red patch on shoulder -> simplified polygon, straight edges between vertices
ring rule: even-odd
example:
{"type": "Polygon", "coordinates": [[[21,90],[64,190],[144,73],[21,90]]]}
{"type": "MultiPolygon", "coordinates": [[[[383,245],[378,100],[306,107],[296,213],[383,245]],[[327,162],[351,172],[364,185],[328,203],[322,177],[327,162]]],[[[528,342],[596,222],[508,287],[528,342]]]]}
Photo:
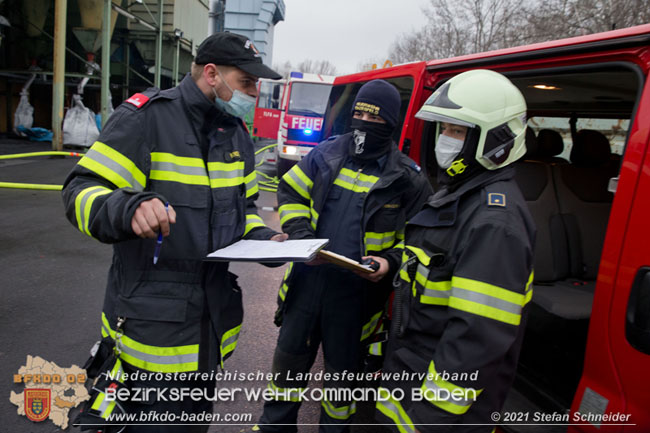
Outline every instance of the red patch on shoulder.
{"type": "Polygon", "coordinates": [[[150,98],[147,96],[141,93],[136,93],[126,100],[126,102],[131,104],[138,108],[139,108],[146,104],[150,98]]]}

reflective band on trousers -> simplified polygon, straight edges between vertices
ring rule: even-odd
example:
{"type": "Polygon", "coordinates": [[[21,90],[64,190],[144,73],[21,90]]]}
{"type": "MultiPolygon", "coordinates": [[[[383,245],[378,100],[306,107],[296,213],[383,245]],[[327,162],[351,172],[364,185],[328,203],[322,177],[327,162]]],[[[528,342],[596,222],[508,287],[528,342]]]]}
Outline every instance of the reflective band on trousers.
{"type": "Polygon", "coordinates": [[[361,341],[362,341],[371,336],[373,332],[377,326],[378,323],[382,313],[382,311],[380,311],[371,317],[371,319],[363,326],[361,336],[361,341]]]}
{"type": "Polygon", "coordinates": [[[370,232],[366,232],[364,236],[364,242],[367,252],[372,251],[381,251],[392,247],[396,240],[395,231],[380,233],[370,232]]]}
{"type": "Polygon", "coordinates": [[[201,158],[187,157],[180,157],[170,153],[154,152],[151,155],[151,169],[149,176],[151,180],[166,181],[175,182],[190,185],[197,185],[208,186],[210,182],[204,162],[201,158]]]}
{"type": "Polygon", "coordinates": [[[469,388],[464,388],[442,379],[436,370],[432,359],[428,369],[428,374],[422,386],[423,395],[430,403],[448,412],[458,415],[466,413],[474,402],[476,397],[482,392],[482,389],[477,390],[469,388]]]}
{"type": "Polygon", "coordinates": [[[353,402],[349,405],[338,407],[336,407],[330,402],[325,398],[323,398],[321,403],[323,408],[328,415],[332,418],[340,420],[345,420],[349,419],[352,415],[356,413],[356,404],[357,403],[353,402]]]}
{"type": "Polygon", "coordinates": [[[236,327],[224,333],[221,340],[221,366],[223,369],[223,363],[225,359],[230,356],[235,349],[237,345],[238,340],[241,328],[241,324],[236,327]]]}
{"type": "Polygon", "coordinates": [[[310,218],[310,209],[308,206],[300,204],[286,204],[282,205],[278,208],[280,219],[280,223],[283,225],[288,221],[295,218],[310,218]]]}
{"type": "Polygon", "coordinates": [[[293,262],[289,262],[289,266],[285,272],[278,294],[282,301],[284,301],[288,290],[287,280],[291,272],[293,266],[293,262]]]}
{"type": "Polygon", "coordinates": [[[346,168],[342,168],[334,182],[334,184],[357,193],[368,193],[372,187],[379,179],[378,177],[364,174],[359,171],[356,172],[346,168]]]}
{"type": "Polygon", "coordinates": [[[146,186],[146,177],[138,167],[129,159],[116,150],[98,141],[96,141],[83,158],[79,162],[78,164],[106,179],[115,185],[119,188],[129,187],[142,192],[146,186]]]}
{"type": "Polygon", "coordinates": [[[268,389],[272,391],[272,396],[274,400],[279,401],[288,401],[297,402],[301,401],[300,398],[300,392],[304,390],[304,388],[281,388],[277,386],[271,380],[268,385],[268,389]]]}
{"type": "MultiPolygon", "coordinates": [[[[198,344],[168,347],[145,345],[123,335],[117,341],[118,347],[121,351],[120,358],[132,365],[141,369],[154,372],[179,372],[196,371],[198,368],[198,358],[199,346],[198,344]]],[[[111,328],[104,313],[102,313],[102,334],[104,337],[110,335],[113,339],[117,335],[111,328]]]]}
{"type": "Polygon", "coordinates": [[[244,183],[244,161],[238,161],[229,163],[221,162],[208,162],[208,172],[210,179],[210,185],[212,188],[216,188],[236,186],[244,183]]]}
{"type": "Polygon", "coordinates": [[[376,404],[376,408],[382,413],[393,421],[400,433],[415,433],[415,429],[410,418],[402,407],[399,401],[393,399],[388,390],[380,387],[378,390],[380,396],[380,400],[376,404]]]}
{"type": "Polygon", "coordinates": [[[248,234],[252,229],[259,227],[265,227],[265,225],[262,219],[262,218],[257,215],[253,214],[247,214],[246,217],[246,224],[245,228],[244,235],[248,234]]]}
{"type": "MultiPolygon", "coordinates": [[[[111,415],[114,410],[116,406],[116,400],[112,400],[110,401],[106,400],[105,390],[94,388],[98,393],[96,399],[92,404],[91,408],[99,412],[100,417],[107,419],[111,415]]],[[[116,378],[121,378],[124,373],[120,359],[117,359],[110,373],[111,377],[116,378]]]]}
{"type": "Polygon", "coordinates": [[[302,171],[298,165],[294,165],[281,179],[288,184],[300,195],[309,201],[310,197],[311,189],[313,185],[313,181],[302,171]]]}
{"type": "Polygon", "coordinates": [[[79,193],[75,199],[75,211],[79,230],[87,235],[92,236],[89,229],[90,221],[90,216],[94,200],[99,196],[109,194],[113,191],[109,189],[101,186],[97,186],[93,187],[90,187],[83,190],[79,193]]]}
{"type": "Polygon", "coordinates": [[[532,284],[533,274],[532,272],[522,294],[480,281],[459,277],[452,277],[452,293],[449,299],[449,307],[459,310],[496,320],[516,326],[520,324],[522,308],[529,302],[532,296],[532,284]]]}

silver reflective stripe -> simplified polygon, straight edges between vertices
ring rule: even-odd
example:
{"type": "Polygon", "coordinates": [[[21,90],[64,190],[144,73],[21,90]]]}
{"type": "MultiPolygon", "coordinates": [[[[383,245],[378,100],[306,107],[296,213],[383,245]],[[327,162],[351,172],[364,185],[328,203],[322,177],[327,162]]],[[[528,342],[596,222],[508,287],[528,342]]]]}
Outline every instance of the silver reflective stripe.
{"type": "Polygon", "coordinates": [[[184,175],[199,176],[206,176],[206,171],[204,167],[198,167],[186,166],[170,162],[164,162],[152,160],[151,165],[151,170],[164,171],[179,173],[184,175]]]}
{"type": "Polygon", "coordinates": [[[311,191],[311,187],[306,184],[293,170],[289,170],[285,175],[291,178],[291,180],[306,193],[309,194],[311,191]]]}
{"type": "Polygon", "coordinates": [[[377,403],[382,405],[389,411],[397,418],[399,422],[399,426],[401,426],[403,430],[409,433],[415,433],[415,429],[412,424],[402,416],[397,405],[390,401],[384,401],[377,403]]]}
{"type": "Polygon", "coordinates": [[[367,324],[363,326],[361,340],[363,340],[370,336],[372,332],[375,328],[381,316],[381,311],[377,313],[376,313],[367,324]]]}
{"type": "MultiPolygon", "coordinates": [[[[454,405],[465,407],[471,406],[475,401],[475,400],[469,398],[465,399],[452,395],[452,392],[447,389],[443,388],[439,386],[432,380],[428,377],[432,374],[428,374],[423,386],[433,391],[436,397],[433,401],[443,401],[448,402],[454,405]],[[447,398],[441,398],[441,394],[449,397],[447,398]],[[444,390],[447,392],[441,393],[439,390],[444,390]]],[[[463,388],[457,386],[452,384],[456,389],[463,390],[463,388]]]]}
{"type": "Polygon", "coordinates": [[[198,363],[198,353],[166,356],[158,356],[144,353],[123,344],[121,346],[122,352],[140,360],[150,363],[159,364],[175,364],[194,363],[198,363]]]}
{"type": "Polygon", "coordinates": [[[392,243],[395,239],[394,232],[390,232],[385,234],[384,237],[378,239],[373,237],[367,236],[366,239],[366,244],[369,245],[374,245],[381,246],[385,244],[386,243],[392,243]]]}
{"type": "Polygon", "coordinates": [[[239,335],[239,330],[238,332],[228,338],[222,342],[222,348],[226,348],[227,347],[231,344],[237,342],[239,335]]]}
{"type": "MultiPolygon", "coordinates": [[[[86,206],[89,199],[93,199],[100,193],[107,194],[111,192],[108,188],[97,186],[99,187],[92,187],[82,191],[83,195],[79,204],[79,212],[80,222],[79,220],[80,227],[80,231],[85,232],[88,225],[85,220],[86,210],[86,206]]],[[[88,213],[90,214],[90,209],[88,213]]]]}
{"type": "Polygon", "coordinates": [[[339,419],[347,419],[351,416],[356,412],[356,404],[357,403],[353,402],[349,405],[338,408],[336,407],[330,402],[323,398],[322,404],[326,410],[326,411],[332,418],[339,419]]]}
{"type": "Polygon", "coordinates": [[[90,159],[106,167],[122,177],[133,188],[138,191],[143,191],[145,186],[136,180],[132,173],[124,167],[110,158],[92,148],[86,153],[85,157],[90,159]]]}
{"type": "Polygon", "coordinates": [[[363,181],[357,178],[359,177],[352,177],[346,174],[341,171],[337,177],[337,179],[339,179],[344,182],[355,185],[359,187],[370,189],[375,183],[376,182],[364,181],[363,181]]]}
{"type": "Polygon", "coordinates": [[[232,179],[241,178],[243,175],[243,169],[239,169],[232,170],[209,170],[210,178],[213,179],[232,179]]]}
{"type": "Polygon", "coordinates": [[[452,287],[452,296],[464,300],[495,308],[518,315],[521,315],[522,306],[517,304],[506,301],[495,297],[469,290],[456,287],[452,287]]]}
{"type": "Polygon", "coordinates": [[[303,209],[305,210],[280,210],[280,220],[283,221],[294,218],[301,217],[309,218],[310,214],[309,210],[307,209],[303,209]]]}

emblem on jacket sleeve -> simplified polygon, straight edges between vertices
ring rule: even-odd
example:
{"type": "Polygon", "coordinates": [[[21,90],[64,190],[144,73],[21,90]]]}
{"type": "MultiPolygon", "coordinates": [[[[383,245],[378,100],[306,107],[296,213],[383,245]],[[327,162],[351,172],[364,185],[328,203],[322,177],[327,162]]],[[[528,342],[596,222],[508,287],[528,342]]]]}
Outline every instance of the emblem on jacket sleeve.
{"type": "Polygon", "coordinates": [[[133,105],[138,108],[142,106],[147,103],[150,98],[147,96],[141,93],[137,93],[128,98],[125,102],[129,103],[133,105]]]}
{"type": "Polygon", "coordinates": [[[27,418],[35,422],[41,422],[48,418],[50,412],[51,402],[51,389],[25,389],[24,394],[24,408],[27,418]]]}
{"type": "Polygon", "coordinates": [[[488,196],[488,206],[495,206],[506,207],[506,195],[502,193],[489,193],[488,196]]]}
{"type": "Polygon", "coordinates": [[[355,145],[355,154],[359,154],[363,153],[366,135],[366,133],[358,130],[354,130],[353,137],[355,145]]]}

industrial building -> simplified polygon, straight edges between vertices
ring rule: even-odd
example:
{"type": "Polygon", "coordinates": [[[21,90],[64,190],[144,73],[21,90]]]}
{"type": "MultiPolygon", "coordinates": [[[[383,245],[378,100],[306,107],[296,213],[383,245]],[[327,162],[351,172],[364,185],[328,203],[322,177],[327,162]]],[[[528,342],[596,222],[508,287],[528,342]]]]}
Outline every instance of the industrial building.
{"type": "Polygon", "coordinates": [[[12,134],[15,111],[23,94],[27,93],[29,102],[33,107],[33,126],[49,129],[54,132],[53,148],[59,148],[62,120],[72,103],[72,96],[81,92],[84,105],[96,113],[108,114],[112,108],[133,93],[154,85],[164,89],[174,86],[188,72],[198,44],[212,32],[225,30],[247,35],[261,52],[266,64],[271,64],[274,26],[285,18],[284,0],[0,0],[0,134],[12,134]],[[103,50],[104,45],[110,45],[110,51],[103,50]]]}

